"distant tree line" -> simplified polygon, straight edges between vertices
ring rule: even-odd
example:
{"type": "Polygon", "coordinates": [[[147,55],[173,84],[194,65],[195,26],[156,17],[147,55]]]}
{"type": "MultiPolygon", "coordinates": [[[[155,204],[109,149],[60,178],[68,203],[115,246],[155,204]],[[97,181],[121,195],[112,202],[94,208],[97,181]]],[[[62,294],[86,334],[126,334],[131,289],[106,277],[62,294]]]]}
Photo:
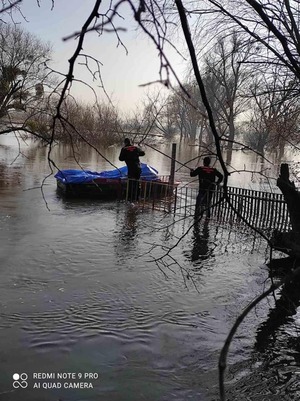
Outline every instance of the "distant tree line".
{"type": "MultiPolygon", "coordinates": [[[[286,146],[299,144],[300,101],[298,80],[293,76],[283,73],[279,65],[271,65],[267,68],[259,68],[249,61],[256,49],[257,45],[251,40],[240,39],[234,30],[225,36],[221,35],[215,38],[215,42],[204,55],[199,63],[207,96],[211,106],[217,129],[222,141],[223,149],[232,150],[235,141],[240,149],[242,143],[263,154],[267,151],[277,152],[279,159],[283,154],[286,146]]],[[[209,123],[207,113],[202,101],[198,86],[193,79],[188,79],[184,86],[187,94],[183,93],[179,87],[174,89],[168,97],[162,96],[158,99],[150,98],[143,111],[156,121],[152,129],[167,135],[178,134],[181,139],[189,139],[193,144],[196,140],[209,146],[213,141],[213,137],[209,123]],[[154,109],[159,111],[155,116],[154,109]]]]}
{"type": "MultiPolygon", "coordinates": [[[[239,34],[235,28],[225,34],[219,34],[206,46],[199,50],[199,64],[206,92],[221,141],[223,149],[232,150],[235,142],[239,142],[239,147],[246,145],[262,154],[266,151],[276,151],[280,158],[283,154],[286,146],[298,143],[300,104],[299,100],[298,81],[293,74],[287,74],[279,64],[269,64],[267,68],[253,64],[253,55],[261,52],[256,41],[239,34]]],[[[197,142],[209,147],[214,141],[206,110],[201,98],[199,88],[192,74],[186,74],[191,76],[184,81],[185,92],[175,86],[167,94],[157,93],[148,94],[142,108],[129,116],[123,116],[109,101],[90,104],[80,103],[70,96],[65,98],[59,111],[62,117],[55,128],[55,140],[70,143],[85,141],[92,144],[110,145],[120,140],[122,133],[141,134],[144,138],[151,134],[160,135],[166,139],[176,135],[193,143],[197,142]]],[[[17,110],[23,121],[23,128],[39,137],[49,141],[53,135],[52,131],[53,117],[60,92],[60,76],[47,65],[51,56],[51,45],[43,43],[33,35],[25,31],[17,25],[0,21],[0,123],[4,121],[14,129],[14,117],[17,110]]]]}
{"type": "MultiPolygon", "coordinates": [[[[2,131],[7,132],[7,128],[14,130],[23,129],[33,133],[38,138],[49,140],[52,134],[53,115],[56,111],[56,104],[60,94],[58,87],[59,83],[59,76],[47,66],[51,56],[51,46],[42,42],[35,36],[27,32],[17,25],[0,21],[0,122],[2,131]]],[[[106,146],[117,141],[117,133],[120,129],[120,123],[117,110],[111,104],[97,103],[90,105],[78,102],[70,96],[64,102],[60,111],[62,118],[57,126],[55,139],[63,142],[76,143],[84,140],[90,143],[102,143],[106,146]]]]}

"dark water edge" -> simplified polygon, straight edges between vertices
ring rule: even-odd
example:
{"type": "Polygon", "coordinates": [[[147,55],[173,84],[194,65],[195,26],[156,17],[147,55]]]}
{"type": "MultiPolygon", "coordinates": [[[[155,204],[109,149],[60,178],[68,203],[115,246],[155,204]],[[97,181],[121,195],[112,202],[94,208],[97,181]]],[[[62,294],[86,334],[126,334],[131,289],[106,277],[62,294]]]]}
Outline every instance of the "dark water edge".
{"type": "MultiPolygon", "coordinates": [[[[265,264],[268,254],[264,243],[241,227],[231,227],[211,221],[206,227],[202,222],[197,233],[193,230],[171,254],[184,270],[175,265],[164,268],[165,276],[152,259],[163,254],[162,245],[171,245],[192,223],[188,219],[174,224],[174,218],[150,211],[145,212],[124,203],[88,201],[67,201],[57,196],[54,179],[48,178],[44,191],[47,207],[39,189],[27,190],[39,186],[48,169],[44,150],[30,150],[29,159],[22,158],[10,167],[9,162],[14,153],[10,146],[0,153],[5,158],[0,187],[0,239],[1,243],[0,264],[0,309],[0,400],[54,400],[104,400],[153,401],[218,400],[218,361],[220,350],[232,325],[242,309],[268,286],[268,269],[265,264]],[[33,389],[34,382],[54,383],[58,380],[32,380],[33,374],[45,372],[98,373],[98,380],[91,380],[93,389],[33,389]],[[13,374],[24,372],[28,375],[28,388],[12,389],[13,374]],[[152,250],[154,244],[161,245],[152,250]]],[[[245,320],[238,331],[230,349],[226,379],[228,400],[299,400],[299,369],[298,312],[275,314],[274,300],[270,297],[258,306],[245,320]]],[[[69,149],[60,149],[58,159],[67,169],[69,149]]],[[[165,174],[168,170],[167,163],[161,167],[165,174]]]]}

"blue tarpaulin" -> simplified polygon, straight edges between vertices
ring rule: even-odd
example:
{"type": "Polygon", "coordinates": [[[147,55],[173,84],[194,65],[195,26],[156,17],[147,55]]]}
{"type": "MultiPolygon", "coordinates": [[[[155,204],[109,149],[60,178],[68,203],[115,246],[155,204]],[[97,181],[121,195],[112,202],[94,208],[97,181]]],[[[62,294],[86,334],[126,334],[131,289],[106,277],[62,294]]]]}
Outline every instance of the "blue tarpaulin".
{"type": "MultiPolygon", "coordinates": [[[[66,170],[60,170],[55,176],[55,178],[65,184],[74,184],[87,183],[100,178],[112,179],[127,178],[127,165],[118,169],[100,172],[100,173],[96,172],[70,169],[66,170]]],[[[141,175],[141,179],[149,181],[158,180],[158,171],[152,167],[144,163],[141,163],[142,172],[141,175]]]]}

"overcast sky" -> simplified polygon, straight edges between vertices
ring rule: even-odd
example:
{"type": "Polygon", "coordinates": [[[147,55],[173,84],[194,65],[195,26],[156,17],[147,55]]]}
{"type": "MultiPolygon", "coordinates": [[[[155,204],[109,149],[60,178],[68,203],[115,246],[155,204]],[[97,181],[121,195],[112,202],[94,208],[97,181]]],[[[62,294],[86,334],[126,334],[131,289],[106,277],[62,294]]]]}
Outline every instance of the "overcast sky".
{"type": "MultiPolygon", "coordinates": [[[[137,26],[130,13],[128,8],[123,8],[123,14],[127,21],[119,19],[116,26],[126,28],[127,32],[119,32],[128,51],[128,56],[121,46],[117,47],[117,39],[113,33],[106,33],[100,37],[93,32],[88,35],[84,44],[84,52],[90,54],[104,64],[101,71],[106,90],[116,106],[125,111],[134,110],[144,97],[145,92],[149,91],[149,87],[141,88],[139,85],[158,80],[159,76],[159,66],[158,53],[153,44],[140,33],[136,31],[137,26]]],[[[35,0],[23,0],[22,10],[27,21],[17,16],[17,20],[28,30],[42,39],[51,43],[53,48],[53,60],[52,67],[66,74],[68,67],[68,60],[74,52],[77,42],[74,38],[64,42],[62,39],[79,30],[89,15],[94,4],[94,0],[55,0],[53,10],[51,10],[52,0],[40,0],[40,8],[35,0]]],[[[73,87],[73,94],[84,100],[94,101],[93,93],[83,85],[73,87]]],[[[184,73],[184,61],[173,51],[170,56],[178,73],[184,73]]],[[[92,82],[88,76],[85,68],[77,66],[75,72],[77,78],[92,82]]],[[[98,89],[99,99],[105,99],[104,92],[98,89]]]]}

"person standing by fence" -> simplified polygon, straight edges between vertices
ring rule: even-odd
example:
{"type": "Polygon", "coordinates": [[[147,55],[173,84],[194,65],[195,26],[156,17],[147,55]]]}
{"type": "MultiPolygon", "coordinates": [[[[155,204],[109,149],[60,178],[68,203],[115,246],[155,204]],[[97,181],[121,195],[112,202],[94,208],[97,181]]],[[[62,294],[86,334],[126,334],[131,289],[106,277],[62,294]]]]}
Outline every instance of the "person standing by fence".
{"type": "Polygon", "coordinates": [[[212,195],[215,188],[215,185],[219,185],[223,180],[223,176],[216,168],[210,167],[211,158],[207,156],[203,160],[203,166],[198,167],[195,169],[191,169],[190,174],[191,177],[195,177],[198,176],[199,180],[199,192],[197,197],[196,204],[195,216],[203,215],[205,210],[207,218],[210,218],[210,207],[212,195]]]}
{"type": "Polygon", "coordinates": [[[139,181],[141,174],[141,169],[139,157],[145,155],[145,152],[140,149],[139,147],[132,145],[129,139],[125,137],[124,144],[125,146],[122,148],[119,157],[119,161],[125,161],[128,171],[128,200],[134,201],[138,200],[139,194],[139,181]]]}

